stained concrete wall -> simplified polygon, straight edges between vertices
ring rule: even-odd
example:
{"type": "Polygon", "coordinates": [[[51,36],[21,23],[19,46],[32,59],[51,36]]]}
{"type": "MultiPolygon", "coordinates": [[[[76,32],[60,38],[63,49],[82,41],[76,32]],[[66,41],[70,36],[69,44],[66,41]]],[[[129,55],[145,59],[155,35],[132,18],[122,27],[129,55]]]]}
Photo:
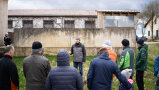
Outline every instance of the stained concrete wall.
{"type": "Polygon", "coordinates": [[[7,30],[10,32],[14,32],[14,28],[23,28],[23,20],[33,20],[33,28],[44,28],[43,25],[43,21],[46,20],[53,20],[54,22],[54,28],[64,28],[64,21],[67,20],[74,20],[75,26],[75,28],[85,28],[85,21],[88,20],[94,20],[95,22],[96,27],[95,25],[96,29],[97,27],[97,18],[95,17],[22,17],[18,16],[20,17],[9,17],[8,20],[12,20],[13,22],[13,28],[7,30]]]}
{"type": "Polygon", "coordinates": [[[0,46],[3,45],[4,45],[3,42],[3,38],[8,29],[7,30],[8,26],[8,23],[7,25],[8,21],[8,0],[0,0],[0,46]]]}
{"type": "Polygon", "coordinates": [[[75,43],[75,39],[76,37],[80,37],[81,38],[81,42],[85,45],[87,52],[87,56],[96,55],[97,51],[102,45],[105,40],[110,40],[112,44],[114,51],[116,51],[119,55],[122,51],[122,47],[121,43],[122,39],[126,38],[130,40],[130,45],[135,51],[136,42],[136,38],[135,40],[136,34],[136,30],[132,29],[110,29],[112,28],[106,29],[41,29],[35,28],[33,29],[15,29],[14,34],[14,46],[16,47],[16,51],[15,55],[18,56],[26,56],[31,54],[31,50],[32,42],[37,41],[38,41],[42,42],[43,46],[44,48],[45,46],[46,53],[49,54],[53,55],[57,54],[58,50],[64,48],[62,49],[70,50],[70,47],[75,43]]]}

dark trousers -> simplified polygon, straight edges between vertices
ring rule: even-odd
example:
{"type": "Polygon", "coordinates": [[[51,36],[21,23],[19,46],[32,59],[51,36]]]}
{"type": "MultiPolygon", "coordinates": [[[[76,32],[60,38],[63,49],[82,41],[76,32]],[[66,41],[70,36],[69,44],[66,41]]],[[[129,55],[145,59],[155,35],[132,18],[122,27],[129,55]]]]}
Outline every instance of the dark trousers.
{"type": "Polygon", "coordinates": [[[144,80],[143,82],[144,71],[141,71],[137,70],[136,73],[136,80],[138,88],[138,90],[144,90],[144,80]]]}
{"type": "Polygon", "coordinates": [[[79,71],[82,77],[83,75],[83,63],[81,62],[74,62],[74,67],[78,69],[78,65],[79,67],[79,71]]]}

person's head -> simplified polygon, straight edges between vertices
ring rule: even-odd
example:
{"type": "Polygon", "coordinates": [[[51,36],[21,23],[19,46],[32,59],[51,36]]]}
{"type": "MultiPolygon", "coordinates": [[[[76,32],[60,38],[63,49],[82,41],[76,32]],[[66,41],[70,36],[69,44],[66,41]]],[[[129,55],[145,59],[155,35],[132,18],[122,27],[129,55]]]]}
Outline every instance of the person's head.
{"type": "Polygon", "coordinates": [[[8,33],[7,34],[6,32],[5,37],[8,37],[8,33]]]}
{"type": "Polygon", "coordinates": [[[143,39],[139,39],[137,42],[138,47],[140,47],[144,45],[144,40],[143,39]]]}
{"type": "Polygon", "coordinates": [[[60,50],[57,55],[57,65],[60,66],[69,66],[70,65],[70,61],[69,63],[70,60],[70,57],[67,51],[65,50],[60,50]]]}
{"type": "Polygon", "coordinates": [[[111,42],[108,40],[106,40],[102,46],[103,48],[112,49],[111,42]]]}
{"type": "Polygon", "coordinates": [[[42,43],[38,41],[35,41],[34,43],[33,41],[32,48],[33,53],[37,53],[41,54],[42,52],[42,43]]]}
{"type": "Polygon", "coordinates": [[[1,59],[4,55],[4,52],[0,51],[0,57],[1,59]]]}
{"type": "Polygon", "coordinates": [[[13,46],[6,46],[4,52],[6,54],[12,56],[14,55],[14,51],[15,51],[13,46]]]}
{"type": "Polygon", "coordinates": [[[132,69],[126,69],[122,71],[121,74],[123,75],[128,79],[129,79],[132,73],[132,69]]]}
{"type": "Polygon", "coordinates": [[[125,47],[129,46],[129,40],[127,39],[123,39],[121,43],[122,43],[123,47],[125,47]]]}
{"type": "Polygon", "coordinates": [[[97,56],[99,56],[105,52],[109,52],[107,50],[107,48],[100,48],[98,51],[97,56]]]}
{"type": "Polygon", "coordinates": [[[80,42],[80,38],[76,38],[76,43],[79,44],[80,42]]]}

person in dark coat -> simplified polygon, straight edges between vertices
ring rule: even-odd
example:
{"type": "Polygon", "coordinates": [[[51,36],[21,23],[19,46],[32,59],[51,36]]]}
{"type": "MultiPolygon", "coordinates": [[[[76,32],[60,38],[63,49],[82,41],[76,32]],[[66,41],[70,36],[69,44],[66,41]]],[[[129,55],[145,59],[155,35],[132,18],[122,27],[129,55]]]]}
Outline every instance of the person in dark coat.
{"type": "Polygon", "coordinates": [[[46,81],[46,86],[47,90],[83,90],[83,83],[82,78],[80,74],[77,70],[76,68],[70,67],[70,59],[69,55],[66,50],[60,50],[57,56],[57,67],[53,68],[49,73],[46,81]]]}
{"type": "Polygon", "coordinates": [[[11,39],[8,35],[8,34],[9,33],[5,34],[4,41],[5,46],[12,44],[11,43],[11,39]]]}
{"type": "Polygon", "coordinates": [[[12,46],[7,46],[4,51],[5,54],[4,55],[0,60],[0,90],[18,90],[19,86],[19,78],[17,69],[16,65],[12,60],[12,58],[14,54],[14,47],[12,46]]]}
{"type": "Polygon", "coordinates": [[[79,71],[82,77],[83,75],[83,62],[85,62],[86,58],[86,53],[85,46],[80,42],[80,38],[76,38],[76,42],[73,46],[72,44],[70,55],[74,54],[73,55],[73,64],[75,68],[78,68],[79,65],[79,71]]]}
{"type": "Polygon", "coordinates": [[[144,71],[148,70],[147,69],[147,65],[148,51],[148,45],[144,44],[144,40],[143,39],[139,39],[137,42],[139,52],[136,58],[136,63],[135,67],[136,71],[136,79],[137,85],[139,90],[144,90],[144,78],[143,80],[144,75],[144,71]]]}
{"type": "Polygon", "coordinates": [[[159,55],[158,55],[155,60],[154,65],[154,75],[157,76],[155,86],[155,90],[159,90],[159,55]]]}
{"type": "Polygon", "coordinates": [[[127,89],[128,90],[129,90],[133,87],[132,86],[128,81],[125,76],[122,75],[119,68],[118,69],[118,65],[110,59],[106,48],[103,48],[99,50],[98,55],[99,55],[98,57],[93,59],[90,63],[89,72],[88,70],[87,79],[87,86],[89,89],[90,90],[111,90],[112,78],[112,76],[114,73],[119,80],[127,89]]]}
{"type": "Polygon", "coordinates": [[[23,62],[23,69],[24,75],[26,79],[26,90],[46,90],[45,86],[45,82],[48,74],[51,68],[50,63],[48,59],[42,55],[42,44],[40,42],[36,41],[34,43],[33,41],[32,48],[32,55],[25,58],[23,62]]]}
{"type": "Polygon", "coordinates": [[[1,59],[4,55],[4,52],[0,51],[0,57],[1,59]]]}

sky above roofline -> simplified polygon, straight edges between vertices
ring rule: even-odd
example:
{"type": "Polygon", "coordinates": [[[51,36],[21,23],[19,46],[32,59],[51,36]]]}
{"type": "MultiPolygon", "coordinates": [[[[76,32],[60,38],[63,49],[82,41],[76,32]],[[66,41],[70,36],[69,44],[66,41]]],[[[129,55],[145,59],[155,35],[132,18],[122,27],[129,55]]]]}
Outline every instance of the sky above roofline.
{"type": "Polygon", "coordinates": [[[153,0],[9,0],[8,3],[8,8],[9,10],[22,9],[63,9],[80,10],[136,10],[141,11],[145,4],[149,3],[149,2],[153,0]]]}

